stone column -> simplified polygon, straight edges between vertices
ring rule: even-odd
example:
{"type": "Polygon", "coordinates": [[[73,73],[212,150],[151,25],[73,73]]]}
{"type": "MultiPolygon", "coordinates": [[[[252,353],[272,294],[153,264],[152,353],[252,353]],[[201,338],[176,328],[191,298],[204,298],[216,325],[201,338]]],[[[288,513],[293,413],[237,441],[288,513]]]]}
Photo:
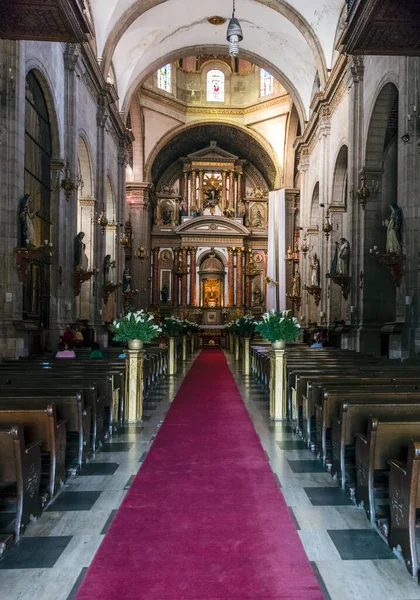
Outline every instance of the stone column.
{"type": "Polygon", "coordinates": [[[230,332],[229,333],[229,350],[233,355],[234,351],[234,334],[230,332]]]}
{"type": "MultiPolygon", "coordinates": [[[[183,307],[187,306],[187,274],[186,274],[182,276],[181,281],[181,304],[183,307]]],[[[185,269],[187,268],[187,251],[186,247],[181,249],[181,254],[183,263],[182,263],[185,269]]]]}
{"type": "Polygon", "coordinates": [[[242,370],[244,375],[248,376],[250,373],[250,339],[249,337],[245,337],[242,341],[242,347],[243,351],[242,358],[242,370]]]}
{"type": "Polygon", "coordinates": [[[234,187],[234,173],[230,171],[229,176],[230,181],[229,192],[229,202],[231,206],[235,209],[235,215],[237,208],[237,204],[235,200],[234,187]]]}
{"type": "Polygon", "coordinates": [[[226,171],[222,171],[222,208],[221,206],[222,212],[223,212],[228,203],[227,192],[226,179],[227,181],[227,175],[226,171]]]}
{"type": "Polygon", "coordinates": [[[187,359],[187,336],[185,333],[182,337],[182,361],[184,361],[184,363],[187,359]]]}
{"type": "Polygon", "coordinates": [[[242,263],[243,257],[242,249],[238,249],[237,252],[236,276],[236,306],[239,307],[243,305],[242,297],[243,293],[243,267],[242,263]]]}
{"type": "Polygon", "coordinates": [[[202,215],[203,205],[203,189],[204,171],[199,171],[199,189],[197,202],[198,208],[201,212],[202,215]]]}
{"type": "Polygon", "coordinates": [[[140,308],[147,310],[150,299],[150,287],[149,276],[151,268],[151,227],[154,208],[153,185],[148,183],[141,183],[131,182],[127,184],[127,191],[129,214],[133,229],[133,249],[132,274],[133,288],[139,290],[138,295],[134,297],[133,302],[135,308],[140,308]],[[145,258],[141,260],[136,257],[137,249],[143,244],[145,251],[145,258]]]}
{"type": "Polygon", "coordinates": [[[191,174],[191,201],[193,206],[197,206],[196,187],[196,172],[194,169],[191,174]]]}
{"type": "Polygon", "coordinates": [[[197,248],[191,248],[190,252],[191,252],[190,276],[190,306],[196,306],[197,303],[196,290],[197,275],[196,270],[197,248]]]}
{"type": "Polygon", "coordinates": [[[244,286],[244,301],[245,307],[249,308],[250,304],[250,298],[251,278],[247,275],[250,262],[250,252],[247,251],[245,254],[245,263],[244,286]]]}
{"type": "Polygon", "coordinates": [[[152,305],[156,308],[159,304],[159,254],[160,248],[153,248],[153,265],[152,288],[152,305]]]}
{"type": "Polygon", "coordinates": [[[234,334],[234,347],[235,361],[239,361],[240,359],[240,338],[238,334],[234,334]]]}
{"type": "Polygon", "coordinates": [[[239,205],[242,201],[242,173],[238,173],[237,176],[237,204],[239,205]]]}
{"type": "Polygon", "coordinates": [[[177,371],[177,366],[176,343],[176,338],[172,337],[169,338],[168,349],[168,374],[171,375],[175,375],[177,371]]]}
{"type": "Polygon", "coordinates": [[[281,421],[285,420],[287,416],[286,411],[287,410],[286,397],[285,365],[286,359],[286,350],[278,350],[270,349],[270,356],[270,419],[276,421],[281,421]]]}
{"type": "Polygon", "coordinates": [[[188,173],[185,171],[184,170],[183,177],[183,197],[186,202],[187,202],[189,208],[188,186],[188,173]]]}
{"type": "Polygon", "coordinates": [[[126,402],[125,421],[129,423],[135,423],[142,420],[143,406],[143,384],[144,362],[144,350],[127,350],[128,356],[126,360],[126,402]]]}
{"type": "Polygon", "coordinates": [[[227,303],[227,307],[231,307],[235,304],[234,295],[234,252],[232,248],[228,248],[228,288],[227,303]]]}

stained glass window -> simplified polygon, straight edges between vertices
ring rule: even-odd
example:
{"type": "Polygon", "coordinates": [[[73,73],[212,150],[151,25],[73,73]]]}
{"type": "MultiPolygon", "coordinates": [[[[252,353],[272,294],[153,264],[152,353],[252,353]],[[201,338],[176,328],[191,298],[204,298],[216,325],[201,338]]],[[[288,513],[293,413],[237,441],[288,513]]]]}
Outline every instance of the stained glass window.
{"type": "Polygon", "coordinates": [[[260,89],[260,96],[263,97],[272,94],[274,90],[274,79],[272,75],[266,71],[262,69],[261,68],[260,74],[261,72],[260,89]]]}
{"type": "Polygon", "coordinates": [[[172,90],[172,64],[168,64],[158,70],[158,88],[170,93],[172,90]]]}
{"type": "Polygon", "coordinates": [[[224,73],[218,70],[209,70],[207,77],[207,101],[212,102],[224,102],[224,84],[225,82],[224,73]]]}

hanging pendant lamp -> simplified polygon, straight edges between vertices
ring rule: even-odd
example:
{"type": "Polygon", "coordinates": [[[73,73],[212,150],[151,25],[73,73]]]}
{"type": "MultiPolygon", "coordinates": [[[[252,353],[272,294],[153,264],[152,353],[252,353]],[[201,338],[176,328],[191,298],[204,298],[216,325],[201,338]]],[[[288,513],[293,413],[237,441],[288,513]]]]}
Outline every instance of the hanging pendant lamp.
{"type": "Polygon", "coordinates": [[[236,58],[239,54],[239,44],[243,39],[243,33],[239,21],[235,17],[235,0],[233,0],[233,7],[232,16],[229,22],[227,33],[227,40],[229,43],[229,55],[236,58]]]}

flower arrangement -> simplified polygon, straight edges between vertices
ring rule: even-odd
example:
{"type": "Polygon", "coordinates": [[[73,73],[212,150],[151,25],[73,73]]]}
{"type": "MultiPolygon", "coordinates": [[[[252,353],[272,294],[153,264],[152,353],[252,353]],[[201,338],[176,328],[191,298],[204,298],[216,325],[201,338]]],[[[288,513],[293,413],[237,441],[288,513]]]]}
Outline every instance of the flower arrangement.
{"type": "Polygon", "coordinates": [[[185,333],[190,334],[192,334],[198,332],[200,328],[197,324],[188,320],[184,320],[184,323],[185,333]]]}
{"type": "Polygon", "coordinates": [[[256,323],[254,317],[251,315],[245,315],[236,320],[236,324],[239,334],[244,337],[250,337],[254,332],[256,323]]]}
{"type": "Polygon", "coordinates": [[[282,341],[289,343],[295,341],[300,334],[301,327],[296,317],[289,317],[290,310],[280,311],[273,309],[263,315],[262,320],[256,324],[255,330],[265,339],[271,342],[282,341]]]}
{"type": "Polygon", "coordinates": [[[133,340],[140,340],[147,343],[159,335],[162,330],[160,326],[155,323],[154,316],[148,314],[142,310],[128,313],[123,317],[115,320],[110,326],[110,330],[115,334],[114,337],[115,341],[126,342],[133,340]]]}
{"type": "Polygon", "coordinates": [[[233,320],[225,325],[226,330],[230,333],[235,334],[239,333],[237,322],[237,320],[233,320]]]}
{"type": "Polygon", "coordinates": [[[178,335],[183,333],[185,325],[183,320],[175,316],[165,317],[163,324],[163,333],[168,337],[174,337],[178,335]]]}

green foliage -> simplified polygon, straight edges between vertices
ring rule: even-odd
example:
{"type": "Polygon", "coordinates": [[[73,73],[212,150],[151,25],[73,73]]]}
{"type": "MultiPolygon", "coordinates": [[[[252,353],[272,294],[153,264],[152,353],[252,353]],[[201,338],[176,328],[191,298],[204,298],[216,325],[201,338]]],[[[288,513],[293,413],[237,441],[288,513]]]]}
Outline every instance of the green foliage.
{"type": "Polygon", "coordinates": [[[256,324],[255,330],[265,339],[271,342],[280,341],[284,341],[288,343],[295,341],[300,334],[301,327],[297,319],[289,317],[290,311],[284,311],[272,310],[264,314],[262,320],[256,324]]]}
{"type": "Polygon", "coordinates": [[[115,341],[125,342],[137,339],[147,343],[156,337],[161,333],[162,329],[155,323],[153,315],[149,315],[142,310],[135,312],[130,312],[122,318],[114,320],[113,324],[109,328],[114,334],[115,341]]]}

